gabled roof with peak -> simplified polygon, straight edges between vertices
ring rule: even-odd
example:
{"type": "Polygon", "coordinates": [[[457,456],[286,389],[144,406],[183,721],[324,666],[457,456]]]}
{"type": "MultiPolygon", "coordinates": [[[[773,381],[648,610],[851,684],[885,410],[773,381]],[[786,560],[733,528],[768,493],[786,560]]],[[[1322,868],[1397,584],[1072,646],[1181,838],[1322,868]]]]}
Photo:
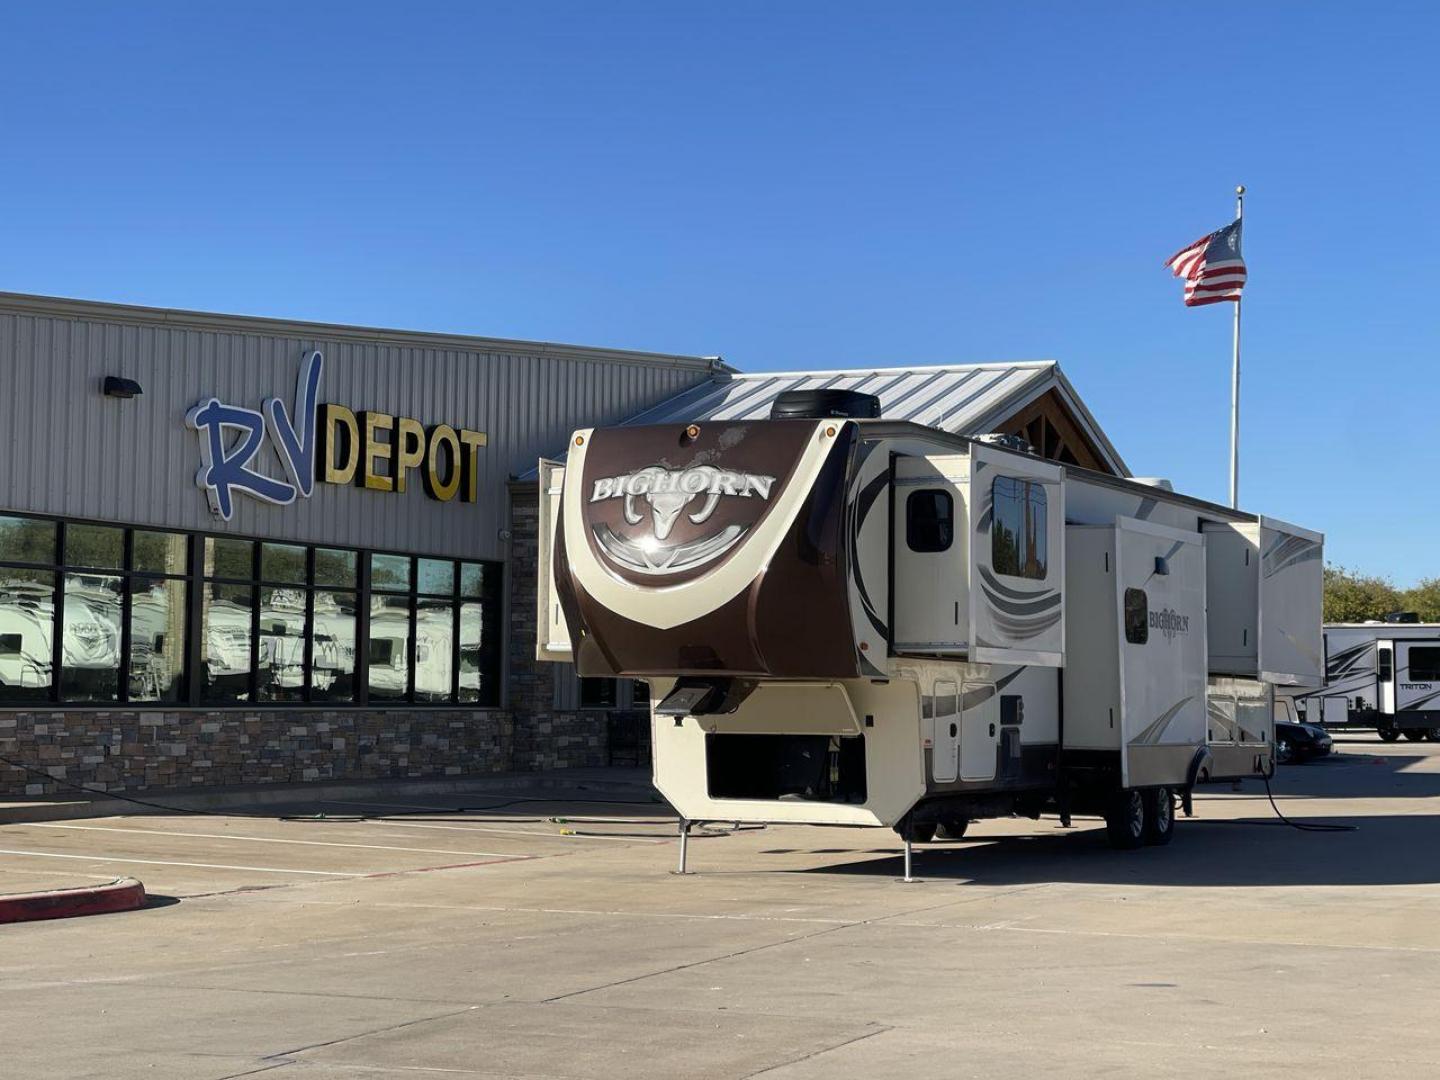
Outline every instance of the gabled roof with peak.
{"type": "Polygon", "coordinates": [[[763,373],[721,373],[627,419],[625,425],[765,418],[777,395],[790,390],[845,389],[878,395],[884,419],[909,421],[964,436],[1001,432],[1025,435],[1042,455],[1064,460],[1068,450],[1073,462],[1128,477],[1129,469],[1054,361],[1029,361],[936,366],[763,373]]]}

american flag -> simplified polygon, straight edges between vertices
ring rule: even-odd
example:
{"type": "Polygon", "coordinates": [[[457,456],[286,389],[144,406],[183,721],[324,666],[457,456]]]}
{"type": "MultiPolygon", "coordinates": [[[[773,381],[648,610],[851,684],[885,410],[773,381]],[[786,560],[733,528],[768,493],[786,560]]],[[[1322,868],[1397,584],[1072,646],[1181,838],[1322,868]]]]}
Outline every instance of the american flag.
{"type": "Polygon", "coordinates": [[[1246,270],[1241,254],[1241,220],[1237,220],[1209,234],[1172,256],[1164,265],[1173,269],[1174,276],[1185,279],[1184,300],[1185,306],[1197,306],[1223,301],[1239,301],[1246,278],[1246,270]]]}

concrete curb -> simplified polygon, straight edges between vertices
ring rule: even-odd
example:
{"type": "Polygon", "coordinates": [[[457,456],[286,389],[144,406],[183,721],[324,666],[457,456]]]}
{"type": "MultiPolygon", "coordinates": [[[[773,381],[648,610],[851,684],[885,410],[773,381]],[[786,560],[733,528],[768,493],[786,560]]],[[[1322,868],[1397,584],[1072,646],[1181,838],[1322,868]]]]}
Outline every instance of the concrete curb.
{"type": "Polygon", "coordinates": [[[29,893],[0,895],[0,924],[64,918],[136,910],[146,905],[146,894],[143,884],[135,878],[120,878],[103,885],[29,893]]]}
{"type": "MultiPolygon", "coordinates": [[[[301,783],[183,790],[144,790],[135,792],[133,797],[181,810],[255,810],[263,807],[294,806],[319,800],[390,801],[416,796],[467,795],[482,797],[529,792],[595,793],[603,797],[640,800],[659,797],[650,783],[649,769],[611,768],[562,769],[531,773],[505,773],[463,777],[374,781],[313,781],[301,783]]],[[[120,799],[99,797],[89,798],[20,798],[0,803],[0,825],[167,812],[120,799]]]]}

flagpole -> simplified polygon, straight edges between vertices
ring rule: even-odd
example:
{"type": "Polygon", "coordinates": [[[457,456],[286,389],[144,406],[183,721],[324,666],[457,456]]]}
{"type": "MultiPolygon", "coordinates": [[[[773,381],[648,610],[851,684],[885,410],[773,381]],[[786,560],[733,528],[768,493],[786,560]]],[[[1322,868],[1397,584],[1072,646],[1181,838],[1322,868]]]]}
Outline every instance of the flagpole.
{"type": "MultiPolygon", "coordinates": [[[[1241,301],[1238,294],[1235,301],[1233,339],[1232,392],[1230,454],[1230,506],[1238,509],[1239,445],[1240,344],[1241,318],[1241,301]]],[[[1236,187],[1236,222],[1240,221],[1243,215],[1244,185],[1236,187]]]]}

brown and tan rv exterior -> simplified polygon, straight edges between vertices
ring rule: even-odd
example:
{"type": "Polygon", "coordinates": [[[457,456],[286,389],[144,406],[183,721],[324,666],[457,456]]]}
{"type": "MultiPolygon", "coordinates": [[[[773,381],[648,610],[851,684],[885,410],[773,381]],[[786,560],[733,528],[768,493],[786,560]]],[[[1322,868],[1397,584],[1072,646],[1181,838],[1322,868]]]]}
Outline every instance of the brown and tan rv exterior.
{"type": "Polygon", "coordinates": [[[813,418],[721,420],[581,430],[573,433],[565,462],[541,462],[542,554],[538,656],[574,662],[580,675],[644,679],[651,685],[655,784],[686,821],[784,822],[895,827],[908,840],[959,835],[972,820],[1015,813],[1101,813],[1120,847],[1169,840],[1174,800],[1205,779],[1268,775],[1273,768],[1272,687],[1320,684],[1320,535],[1174,493],[1166,484],[1131,480],[1042,459],[1023,449],[887,419],[813,418]]]}

